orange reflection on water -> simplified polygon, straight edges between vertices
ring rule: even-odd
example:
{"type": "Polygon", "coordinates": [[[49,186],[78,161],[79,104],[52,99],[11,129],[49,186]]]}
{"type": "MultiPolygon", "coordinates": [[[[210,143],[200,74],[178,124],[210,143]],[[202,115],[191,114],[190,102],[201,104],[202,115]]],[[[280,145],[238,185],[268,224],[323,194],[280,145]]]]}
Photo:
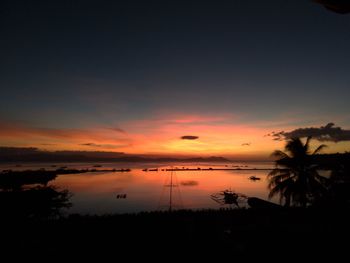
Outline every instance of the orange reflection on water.
{"type": "MultiPolygon", "coordinates": [[[[104,213],[119,213],[160,210],[165,209],[169,206],[171,171],[161,171],[164,167],[159,167],[157,171],[145,172],[140,169],[134,169],[130,172],[89,173],[64,175],[58,176],[52,184],[60,187],[69,189],[73,194],[72,200],[73,206],[70,212],[75,213],[103,214],[104,213]],[[125,195],[124,199],[115,198],[121,194],[125,195]]],[[[266,176],[268,171],[239,171],[235,170],[205,171],[179,171],[173,172],[172,204],[175,208],[192,209],[219,208],[220,206],[209,197],[213,194],[228,189],[248,196],[252,196],[267,199],[268,194],[266,176]],[[248,179],[252,175],[260,177],[260,181],[252,181],[248,179]]]]}

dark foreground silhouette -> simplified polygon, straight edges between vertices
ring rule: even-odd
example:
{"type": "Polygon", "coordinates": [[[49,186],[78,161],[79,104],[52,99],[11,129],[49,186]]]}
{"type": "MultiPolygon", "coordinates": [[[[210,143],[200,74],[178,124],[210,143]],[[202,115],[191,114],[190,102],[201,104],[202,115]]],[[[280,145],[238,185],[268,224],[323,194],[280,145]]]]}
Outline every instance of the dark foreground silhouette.
{"type": "MultiPolygon", "coordinates": [[[[329,207],[289,208],[275,205],[257,198],[247,198],[253,209],[231,209],[192,211],[185,210],[169,212],[155,212],[119,215],[91,216],[74,215],[64,216],[64,212],[70,205],[70,195],[68,191],[48,186],[44,183],[35,186],[23,185],[19,188],[1,190],[0,195],[1,216],[0,221],[1,231],[0,246],[2,259],[11,259],[13,263],[35,255],[35,262],[46,261],[68,261],[73,258],[80,260],[90,260],[95,257],[100,262],[124,258],[130,260],[141,257],[143,261],[163,259],[168,254],[173,259],[204,259],[211,255],[217,259],[224,258],[228,260],[253,258],[257,256],[264,258],[280,255],[291,257],[308,255],[314,258],[328,256],[339,257],[347,253],[348,242],[343,242],[350,237],[350,219],[349,206],[329,207]]],[[[230,204],[235,204],[237,200],[234,193],[224,191],[222,195],[217,196],[219,201],[230,204]]]]}
{"type": "Polygon", "coordinates": [[[27,171],[8,171],[0,172],[0,205],[1,219],[10,222],[14,220],[20,220],[37,219],[46,220],[61,217],[63,212],[71,206],[70,200],[71,194],[67,189],[60,189],[49,183],[55,179],[58,173],[62,172],[75,173],[75,170],[61,170],[49,171],[41,170],[33,171],[29,170],[27,171]]]}
{"type": "Polygon", "coordinates": [[[127,256],[128,260],[141,255],[144,260],[149,259],[162,258],[166,251],[170,252],[172,258],[182,258],[190,255],[199,258],[209,255],[229,257],[242,257],[246,258],[259,255],[263,257],[280,254],[290,257],[298,255],[311,255],[315,257],[320,257],[326,255],[336,257],[346,253],[349,243],[343,241],[349,239],[350,229],[349,223],[350,217],[346,211],[337,209],[318,210],[299,208],[283,208],[281,209],[266,209],[199,211],[156,212],[133,215],[89,216],[81,216],[77,215],[53,220],[22,220],[2,221],[3,230],[1,238],[3,251],[2,256],[8,253],[14,258],[38,253],[37,258],[42,259],[52,258],[64,260],[73,256],[85,259],[95,256],[102,260],[106,260],[110,257],[118,257],[127,256]]]}
{"type": "MultiPolygon", "coordinates": [[[[163,259],[167,255],[174,259],[204,259],[211,255],[217,259],[224,258],[228,260],[237,259],[246,259],[254,257],[267,258],[279,255],[290,258],[294,256],[312,256],[313,258],[330,256],[334,259],[346,255],[348,243],[343,241],[350,237],[350,208],[345,203],[341,206],[301,207],[289,208],[277,205],[255,198],[247,198],[252,209],[231,209],[192,211],[185,210],[169,212],[155,212],[119,215],[91,216],[74,215],[64,216],[64,212],[70,205],[70,195],[68,191],[45,185],[40,179],[38,184],[18,186],[12,189],[5,188],[0,191],[1,258],[6,259],[11,258],[13,263],[35,255],[35,262],[51,260],[58,261],[68,261],[74,257],[80,261],[94,258],[101,262],[124,258],[130,260],[141,257],[143,261],[163,259]]],[[[240,195],[225,191],[217,197],[217,201],[235,205],[240,195]]]]}

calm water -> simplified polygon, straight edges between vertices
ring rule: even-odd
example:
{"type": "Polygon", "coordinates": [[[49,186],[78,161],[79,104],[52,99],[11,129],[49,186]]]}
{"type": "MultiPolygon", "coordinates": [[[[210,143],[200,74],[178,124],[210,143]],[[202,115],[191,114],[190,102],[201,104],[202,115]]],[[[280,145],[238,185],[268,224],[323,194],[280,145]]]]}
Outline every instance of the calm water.
{"type": "MultiPolygon", "coordinates": [[[[106,172],[60,175],[54,180],[49,183],[62,189],[67,189],[73,193],[72,201],[73,205],[69,213],[94,214],[121,213],[160,210],[165,210],[169,209],[170,193],[170,186],[171,175],[173,180],[172,195],[172,204],[174,209],[191,209],[218,208],[223,207],[211,199],[210,195],[228,189],[249,196],[259,197],[267,200],[268,193],[266,177],[268,171],[246,171],[242,170],[228,171],[161,171],[161,169],[170,168],[170,165],[160,164],[100,164],[103,166],[95,169],[126,168],[131,168],[132,172],[106,172]],[[260,181],[252,181],[248,179],[252,175],[260,177],[260,181]],[[141,171],[145,168],[158,168],[158,171],[141,171]],[[116,198],[118,195],[126,198],[116,198]]],[[[174,167],[199,168],[237,168],[271,168],[273,163],[231,163],[229,164],[170,164],[174,167]]],[[[34,169],[43,168],[50,169],[51,164],[33,164],[19,167],[1,165],[1,169],[34,169]]],[[[57,166],[66,166],[70,168],[92,168],[94,164],[57,164],[57,166]]],[[[243,200],[241,206],[245,205],[243,200]]]]}

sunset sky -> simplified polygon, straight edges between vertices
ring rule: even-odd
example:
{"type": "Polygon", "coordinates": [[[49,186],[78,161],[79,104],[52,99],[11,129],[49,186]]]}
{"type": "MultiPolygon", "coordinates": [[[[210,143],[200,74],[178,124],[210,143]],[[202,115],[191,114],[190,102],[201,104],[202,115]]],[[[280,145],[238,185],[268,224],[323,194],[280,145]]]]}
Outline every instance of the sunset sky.
{"type": "Polygon", "coordinates": [[[134,154],[216,156],[252,158],[267,158],[272,151],[283,147],[284,140],[296,134],[312,135],[320,140],[314,144],[325,143],[329,146],[325,152],[342,152],[350,149],[350,14],[337,14],[309,0],[282,1],[128,1],[124,3],[105,1],[40,1],[35,4],[17,0],[1,2],[0,14],[1,53],[0,62],[0,146],[23,147],[35,147],[48,150],[114,151],[134,154]]]}

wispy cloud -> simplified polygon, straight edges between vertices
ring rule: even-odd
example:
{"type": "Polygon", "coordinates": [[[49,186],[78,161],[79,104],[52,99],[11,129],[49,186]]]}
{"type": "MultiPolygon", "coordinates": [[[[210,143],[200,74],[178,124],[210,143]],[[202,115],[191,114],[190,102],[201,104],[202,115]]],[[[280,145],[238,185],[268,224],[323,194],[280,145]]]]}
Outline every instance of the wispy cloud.
{"type": "Polygon", "coordinates": [[[242,143],[241,146],[250,146],[252,144],[249,142],[247,143],[242,143]]]}
{"type": "Polygon", "coordinates": [[[327,125],[316,128],[317,127],[299,128],[288,132],[282,131],[269,133],[265,136],[271,136],[274,140],[279,141],[287,139],[296,138],[305,138],[310,136],[319,141],[326,141],[335,142],[346,141],[350,141],[350,130],[346,130],[339,127],[335,127],[335,123],[328,123],[327,125]]]}
{"type": "Polygon", "coordinates": [[[118,127],[111,127],[113,128],[108,128],[111,130],[119,133],[126,134],[126,131],[118,127]]]}
{"type": "Polygon", "coordinates": [[[12,140],[25,141],[26,143],[35,142],[36,145],[51,146],[50,148],[54,149],[59,148],[63,145],[67,146],[71,145],[70,149],[77,145],[82,146],[96,147],[112,149],[113,148],[127,147],[133,144],[132,139],[119,132],[119,135],[105,128],[97,127],[78,129],[52,128],[36,127],[20,123],[16,123],[0,122],[0,138],[7,140],[12,140]]]}
{"type": "Polygon", "coordinates": [[[103,146],[98,144],[92,143],[82,143],[84,144],[80,144],[78,145],[87,146],[99,147],[103,146]]]}

